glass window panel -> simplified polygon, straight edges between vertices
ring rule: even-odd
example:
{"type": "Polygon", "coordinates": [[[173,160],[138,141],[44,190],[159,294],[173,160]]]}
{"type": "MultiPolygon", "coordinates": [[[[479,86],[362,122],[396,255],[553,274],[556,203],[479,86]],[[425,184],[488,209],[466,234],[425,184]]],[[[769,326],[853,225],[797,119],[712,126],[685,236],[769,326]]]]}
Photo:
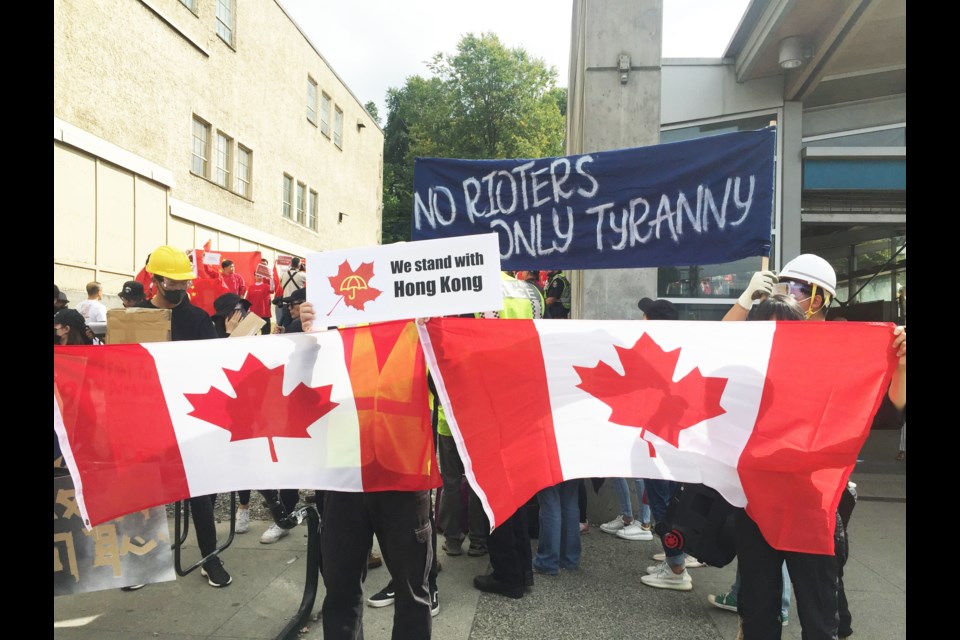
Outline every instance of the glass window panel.
{"type": "Polygon", "coordinates": [[[318,204],[318,194],[316,191],[310,190],[309,195],[309,204],[307,224],[308,227],[313,230],[317,230],[318,204]]]}
{"type": "Polygon", "coordinates": [[[342,148],[343,113],[338,107],[335,112],[334,125],[334,133],[333,138],[334,142],[337,146],[342,148]]]}
{"type": "Polygon", "coordinates": [[[227,43],[233,45],[234,6],[234,0],[217,0],[216,21],[217,19],[217,34],[227,43]]]}
{"type": "Polygon", "coordinates": [[[307,118],[311,123],[316,124],[317,122],[317,84],[313,79],[308,77],[307,92],[307,118]]]}
{"type": "Polygon", "coordinates": [[[282,202],[282,214],[284,218],[292,219],[293,179],[289,176],[284,174],[283,179],[282,202]]]}
{"type": "Polygon", "coordinates": [[[225,188],[229,188],[230,184],[230,153],[231,139],[222,133],[217,132],[216,155],[216,163],[215,182],[219,185],[225,188]]]}
{"type": "Polygon", "coordinates": [[[297,183],[297,198],[296,202],[297,212],[297,222],[305,225],[306,187],[304,183],[297,183]]]}
{"type": "Polygon", "coordinates": [[[249,198],[251,193],[250,182],[251,184],[252,156],[251,151],[239,145],[238,144],[237,151],[236,192],[245,197],[249,198]]]}
{"type": "Polygon", "coordinates": [[[329,137],[330,133],[331,98],[325,94],[321,96],[320,128],[322,133],[323,133],[329,137]]]}
{"type": "Polygon", "coordinates": [[[191,170],[197,174],[206,177],[208,164],[209,150],[210,126],[194,117],[193,124],[193,138],[192,161],[191,170]]]}

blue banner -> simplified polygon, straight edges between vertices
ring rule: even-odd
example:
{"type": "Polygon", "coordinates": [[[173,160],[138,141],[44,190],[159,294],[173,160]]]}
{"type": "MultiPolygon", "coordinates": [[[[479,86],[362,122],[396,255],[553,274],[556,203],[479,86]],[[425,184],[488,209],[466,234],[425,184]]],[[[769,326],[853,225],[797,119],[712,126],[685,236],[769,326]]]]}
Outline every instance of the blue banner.
{"type": "Polygon", "coordinates": [[[502,269],[600,269],[719,264],[753,256],[769,256],[773,205],[775,127],[760,130],[722,134],[688,141],[563,157],[532,159],[484,160],[416,158],[414,173],[413,241],[498,232],[502,269]]]}

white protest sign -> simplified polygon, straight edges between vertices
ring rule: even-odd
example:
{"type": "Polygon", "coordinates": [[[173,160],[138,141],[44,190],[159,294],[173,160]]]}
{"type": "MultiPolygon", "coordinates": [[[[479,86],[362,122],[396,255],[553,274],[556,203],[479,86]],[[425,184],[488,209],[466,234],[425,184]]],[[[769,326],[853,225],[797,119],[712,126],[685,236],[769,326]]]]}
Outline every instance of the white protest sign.
{"type": "Polygon", "coordinates": [[[220,266],[221,262],[221,253],[205,252],[203,256],[202,261],[204,265],[211,265],[220,266]]]}
{"type": "Polygon", "coordinates": [[[502,308],[498,237],[496,233],[483,234],[308,254],[311,278],[307,287],[307,300],[314,305],[316,327],[347,325],[401,319],[470,313],[502,308]]]}

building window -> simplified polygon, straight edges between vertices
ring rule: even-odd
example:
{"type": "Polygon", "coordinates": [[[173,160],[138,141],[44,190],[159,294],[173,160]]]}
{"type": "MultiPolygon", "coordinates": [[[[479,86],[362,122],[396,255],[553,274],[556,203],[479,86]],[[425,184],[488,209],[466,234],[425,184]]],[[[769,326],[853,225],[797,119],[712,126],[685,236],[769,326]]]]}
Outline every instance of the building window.
{"type": "Polygon", "coordinates": [[[343,113],[338,107],[335,112],[334,123],[334,131],[333,138],[334,142],[338,147],[342,148],[343,113]]]}
{"type": "Polygon", "coordinates": [[[195,117],[193,118],[193,135],[192,165],[191,169],[193,173],[204,177],[208,177],[208,164],[210,148],[210,125],[195,117]]]}
{"type": "Polygon", "coordinates": [[[252,166],[252,152],[241,145],[237,144],[237,163],[235,192],[247,198],[251,198],[252,166]]]}
{"type": "Polygon", "coordinates": [[[307,215],[307,227],[315,231],[317,230],[318,210],[318,193],[311,189],[309,192],[309,205],[307,215]]]}
{"type": "Polygon", "coordinates": [[[331,102],[331,98],[324,93],[321,98],[321,111],[320,115],[321,117],[320,129],[323,134],[329,137],[330,135],[330,122],[331,102]]]}
{"type": "Polygon", "coordinates": [[[216,18],[217,22],[217,35],[232,47],[234,43],[233,37],[234,23],[234,0],[217,0],[216,18]]]}
{"type": "Polygon", "coordinates": [[[317,111],[318,89],[317,84],[313,79],[308,76],[307,91],[307,117],[309,121],[315,125],[317,124],[317,111]]]}
{"type": "Polygon", "coordinates": [[[180,0],[180,3],[186,7],[193,12],[196,13],[196,0],[180,0]]]}
{"type": "Polygon", "coordinates": [[[305,223],[306,199],[306,184],[299,182],[297,184],[297,198],[296,202],[297,212],[297,222],[302,225],[305,223]]]}
{"type": "Polygon", "coordinates": [[[282,216],[292,220],[293,185],[293,178],[285,174],[283,175],[282,210],[282,216]]]}
{"type": "Polygon", "coordinates": [[[215,157],[216,163],[215,178],[215,182],[222,187],[229,189],[231,185],[232,139],[221,132],[217,132],[216,141],[216,153],[215,157]]]}

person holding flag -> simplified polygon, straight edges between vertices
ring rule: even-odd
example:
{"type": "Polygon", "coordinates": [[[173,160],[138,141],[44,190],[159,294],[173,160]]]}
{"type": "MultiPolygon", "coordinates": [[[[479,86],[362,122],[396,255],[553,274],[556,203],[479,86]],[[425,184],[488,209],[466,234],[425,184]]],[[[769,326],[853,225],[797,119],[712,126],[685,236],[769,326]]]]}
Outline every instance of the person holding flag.
{"type": "MultiPolygon", "coordinates": [[[[171,337],[172,341],[214,339],[218,337],[212,320],[206,312],[190,303],[187,292],[195,277],[189,260],[184,252],[169,246],[161,246],[151,253],[145,268],[157,293],[151,298],[140,303],[137,307],[152,309],[171,309],[171,337]]],[[[225,587],[232,583],[232,579],[216,552],[217,534],[213,506],[216,494],[190,497],[190,509],[196,533],[198,547],[203,558],[207,558],[201,568],[201,573],[212,587],[225,587]]]]}
{"type": "MultiPolygon", "coordinates": [[[[851,632],[849,611],[845,612],[842,629],[840,609],[845,609],[845,597],[842,591],[842,570],[848,553],[845,529],[839,512],[835,513],[834,554],[815,554],[776,548],[766,540],[757,524],[745,509],[736,514],[736,547],[741,580],[738,598],[738,607],[744,640],[779,638],[782,630],[780,615],[782,582],[781,565],[786,561],[796,600],[804,639],[831,639],[847,637],[851,632]]],[[[784,293],[794,298],[809,321],[825,321],[830,304],[836,295],[836,272],[826,260],[813,254],[801,254],[784,265],[779,274],[765,269],[755,273],[746,289],[724,317],[724,321],[746,320],[753,307],[754,300],[767,297],[774,293],[784,293]]],[[[888,390],[881,400],[880,412],[890,405],[894,411],[904,410],[906,403],[906,328],[898,325],[894,330],[892,347],[898,359],[888,390]]]]}

